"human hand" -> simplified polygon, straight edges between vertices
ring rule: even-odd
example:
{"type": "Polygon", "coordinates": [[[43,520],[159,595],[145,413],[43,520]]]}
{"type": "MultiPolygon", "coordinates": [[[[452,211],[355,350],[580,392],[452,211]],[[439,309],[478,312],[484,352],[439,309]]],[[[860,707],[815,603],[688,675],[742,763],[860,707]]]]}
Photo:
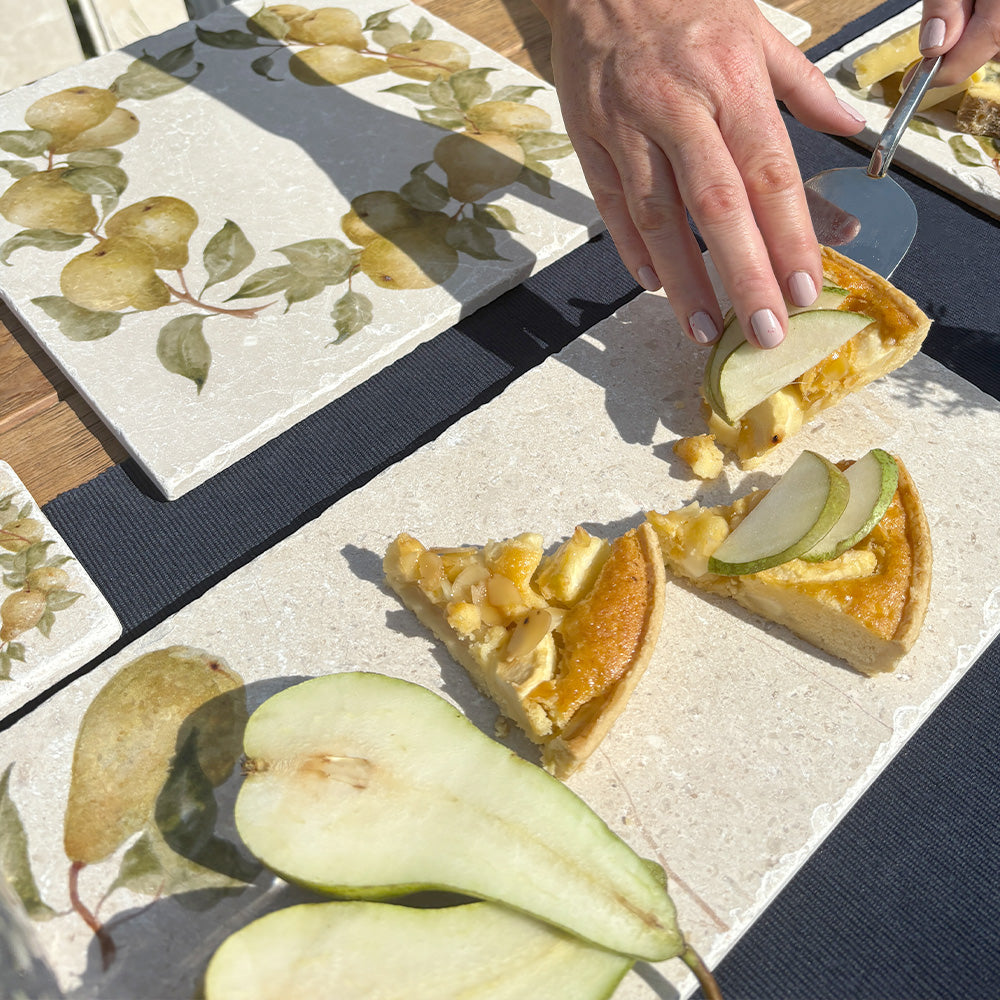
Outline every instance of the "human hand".
{"type": "Polygon", "coordinates": [[[821,260],[795,158],[775,99],[780,100],[806,126],[840,135],[855,134],[864,122],[837,99],[821,72],[765,20],[752,0],[731,0],[723,5],[697,0],[535,0],[551,27],[553,72],[565,122],[596,203],[625,264],[640,285],[652,291],[662,285],[684,331],[697,343],[712,343],[722,331],[722,314],[685,212],[689,213],[709,251],[748,338],[765,348],[778,345],[787,330],[787,301],[809,306],[822,286],[821,260]]]}
{"type": "Polygon", "coordinates": [[[945,55],[936,76],[935,85],[958,84],[1000,51],[1000,0],[924,0],[920,37],[920,49],[924,56],[945,55]]]}

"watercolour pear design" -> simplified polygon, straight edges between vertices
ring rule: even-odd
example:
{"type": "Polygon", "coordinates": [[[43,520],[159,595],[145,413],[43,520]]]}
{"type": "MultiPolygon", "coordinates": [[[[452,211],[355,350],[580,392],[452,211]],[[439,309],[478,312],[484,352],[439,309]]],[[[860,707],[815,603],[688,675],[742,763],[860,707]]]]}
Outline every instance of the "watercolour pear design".
{"type": "Polygon", "coordinates": [[[60,278],[60,287],[64,296],[76,305],[92,311],[116,311],[128,308],[145,311],[159,308],[169,303],[171,294],[165,283],[155,273],[156,253],[144,240],[127,236],[111,236],[98,242],[95,247],[71,259],[63,269],[60,278]]]}
{"type": "Polygon", "coordinates": [[[429,288],[444,282],[454,273],[458,265],[458,252],[433,233],[417,226],[394,231],[388,236],[377,236],[363,247],[360,257],[360,268],[374,283],[383,288],[404,290],[429,288]]]}
{"type": "Polygon", "coordinates": [[[84,234],[94,229],[98,222],[98,215],[90,196],[76,189],[63,179],[68,168],[63,167],[28,174],[14,182],[0,197],[0,214],[8,221],[29,229],[53,230],[69,234],[84,234]]]}
{"type": "Polygon", "coordinates": [[[50,151],[63,152],[67,144],[83,133],[102,123],[117,106],[118,97],[109,89],[86,86],[77,86],[43,96],[30,105],[24,115],[25,121],[31,128],[48,132],[51,137],[50,151]]]}
{"type": "Polygon", "coordinates": [[[387,60],[363,55],[351,47],[340,45],[325,45],[307,48],[293,55],[289,61],[289,68],[293,76],[301,82],[314,86],[337,85],[353,82],[368,76],[388,72],[387,60]]]}
{"type": "Polygon", "coordinates": [[[519,178],[525,159],[524,150],[514,138],[503,133],[474,133],[456,132],[443,137],[434,148],[434,161],[446,172],[448,193],[458,201],[465,203],[477,203],[490,192],[507,186],[519,178]]]}
{"type": "Polygon", "coordinates": [[[447,79],[454,73],[469,68],[470,58],[468,50],[460,44],[446,40],[432,39],[425,39],[418,41],[403,42],[392,46],[388,49],[388,63],[393,72],[408,78],[430,82],[440,77],[447,79]]]}
{"type": "Polygon", "coordinates": [[[365,48],[366,42],[362,29],[362,23],[354,12],[346,8],[324,7],[302,13],[288,21],[288,39],[310,45],[337,45],[359,50],[365,48]]]}
{"type": "Polygon", "coordinates": [[[182,269],[188,262],[188,243],[198,224],[198,213],[186,202],[179,198],[168,196],[154,196],[122,209],[113,215],[104,226],[108,237],[132,237],[142,240],[153,250],[155,268],[182,269]]]}
{"type": "Polygon", "coordinates": [[[138,117],[128,109],[116,106],[105,119],[95,126],[80,133],[74,138],[61,145],[58,153],[80,152],[117,146],[138,134],[140,123],[138,117]]]}

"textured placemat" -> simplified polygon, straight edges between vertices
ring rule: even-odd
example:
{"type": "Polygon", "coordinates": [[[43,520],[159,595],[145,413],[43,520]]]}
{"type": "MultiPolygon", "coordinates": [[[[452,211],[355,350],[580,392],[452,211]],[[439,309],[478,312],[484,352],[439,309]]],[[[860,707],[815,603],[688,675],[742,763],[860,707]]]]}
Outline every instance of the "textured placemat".
{"type": "MultiPolygon", "coordinates": [[[[44,511],[102,588],[132,639],[428,439],[638,293],[608,239],[600,236],[549,267],[210,481],[169,505],[153,497],[130,462],[51,502],[44,511]]],[[[1000,956],[995,941],[1000,912],[995,886],[1000,805],[995,707],[1000,651],[994,643],[722,964],[720,978],[730,998],[873,998],[994,997],[1000,994],[1000,956]]],[[[1000,304],[993,285],[1000,253],[997,223],[916,180],[899,179],[917,203],[920,221],[916,242],[893,279],[936,318],[924,352],[993,396],[1000,397],[1000,304]]],[[[829,166],[864,164],[869,155],[849,142],[815,135],[791,121],[789,126],[804,176],[829,166]]],[[[909,5],[894,1],[848,27],[811,54],[815,59],[909,5]]],[[[975,496],[954,516],[975,516],[975,496]]]]}

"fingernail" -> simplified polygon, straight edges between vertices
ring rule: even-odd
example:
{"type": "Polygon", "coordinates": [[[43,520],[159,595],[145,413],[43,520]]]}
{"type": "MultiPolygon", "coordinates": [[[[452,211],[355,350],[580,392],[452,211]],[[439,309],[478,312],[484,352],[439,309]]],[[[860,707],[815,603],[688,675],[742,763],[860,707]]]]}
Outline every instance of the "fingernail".
{"type": "Polygon", "coordinates": [[[919,41],[919,47],[921,51],[932,48],[937,48],[945,42],[946,24],[942,18],[935,17],[928,20],[921,29],[919,41]]]}
{"type": "Polygon", "coordinates": [[[661,283],[656,274],[651,267],[644,265],[637,270],[637,279],[640,285],[647,291],[656,291],[661,287],[661,283]]]}
{"type": "Polygon", "coordinates": [[[752,330],[759,346],[763,348],[769,348],[776,347],[783,339],[783,333],[774,313],[768,309],[760,309],[752,314],[750,318],[752,330]]]}
{"type": "Polygon", "coordinates": [[[789,277],[789,289],[791,300],[796,306],[803,307],[811,305],[817,299],[817,291],[814,281],[808,273],[798,270],[789,277]]]}
{"type": "Polygon", "coordinates": [[[862,114],[845,101],[839,98],[837,99],[842,108],[856,121],[863,124],[867,121],[863,114],[862,114]]]}
{"type": "Polygon", "coordinates": [[[714,342],[719,336],[718,330],[711,316],[703,311],[697,311],[689,317],[689,325],[693,337],[699,344],[709,344],[714,342]]]}

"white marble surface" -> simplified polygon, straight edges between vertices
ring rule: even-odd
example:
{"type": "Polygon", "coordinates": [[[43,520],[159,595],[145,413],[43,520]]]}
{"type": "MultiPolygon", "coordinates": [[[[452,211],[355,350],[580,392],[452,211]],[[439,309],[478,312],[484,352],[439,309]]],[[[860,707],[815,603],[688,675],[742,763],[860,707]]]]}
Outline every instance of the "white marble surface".
{"type": "MultiPolygon", "coordinates": [[[[462,254],[457,271],[441,285],[417,290],[383,290],[362,273],[337,282],[288,307],[280,289],[228,302],[251,274],[291,263],[281,249],[307,240],[334,239],[349,247],[339,223],[353,196],[376,189],[399,192],[417,167],[440,185],[445,176],[432,159],[442,131],[417,117],[431,108],[385,88],[423,83],[389,71],[340,86],[311,86],[291,77],[287,52],[247,32],[246,17],[261,6],[250,0],[207,17],[0,97],[0,129],[25,129],[24,110],[44,95],[78,84],[107,89],[140,55],[188,57],[174,72],[194,79],[189,85],[150,100],[121,100],[140,120],[139,133],[117,147],[128,183],[115,208],[161,194],[185,200],[199,215],[183,280],[199,306],[175,297],[167,306],[141,312],[126,310],[116,331],[99,340],[71,340],[33,298],[60,295],[60,272],[73,255],[95,246],[91,236],[71,250],[15,249],[0,276],[0,293],[169,499],[179,496],[580,243],[602,227],[575,156],[540,161],[553,172],[549,198],[518,182],[492,192],[479,201],[510,213],[517,229],[493,229],[498,260],[462,254]],[[157,356],[163,327],[186,316],[202,317],[201,333],[212,355],[205,385],[171,371],[157,356]],[[203,251],[229,221],[239,227],[257,255],[238,275],[204,288],[209,274],[203,251]],[[331,310],[348,288],[369,298],[374,316],[366,327],[339,345],[331,310]],[[256,48],[221,48],[195,36],[196,29],[221,35],[233,31],[256,48]],[[236,307],[260,310],[250,320],[217,311],[236,307]],[[263,72],[258,60],[273,60],[263,72]]],[[[464,46],[494,95],[514,86],[536,88],[526,100],[550,113],[555,133],[561,132],[556,95],[542,81],[410,3],[393,9],[392,19],[410,30],[427,24],[434,38],[464,46]]],[[[363,22],[382,7],[362,0],[349,0],[363,22]]],[[[0,219],[0,243],[15,236],[19,228],[0,219]]],[[[176,271],[157,272],[173,288],[183,291],[176,271]]],[[[204,343],[181,353],[203,357],[204,343]]],[[[444,206],[451,215],[461,208],[453,199],[444,206]]],[[[41,169],[42,156],[28,161],[41,169]]]]}
{"type": "Polygon", "coordinates": [[[0,21],[4,26],[3,56],[0,60],[0,93],[7,91],[83,61],[84,55],[69,7],[65,0],[36,0],[28,6],[20,0],[0,0],[0,21]]]}
{"type": "MultiPolygon", "coordinates": [[[[697,497],[713,503],[771,483],[805,446],[834,458],[853,458],[878,445],[902,456],[921,493],[934,541],[934,571],[930,608],[918,643],[893,674],[867,679],[736,606],[668,580],[666,615],[657,651],[623,716],[571,785],[623,838],[667,868],[682,923],[696,947],[714,964],[749,926],[1000,630],[1000,598],[994,554],[1000,549],[1000,510],[992,458],[1000,441],[998,404],[924,356],[826,413],[747,476],[732,466],[712,485],[694,482],[670,450],[675,439],[700,430],[696,391],[704,356],[685,341],[660,296],[645,294],[419,450],[241,569],[0,736],[0,774],[11,762],[10,796],[22,816],[42,897],[61,915],[38,926],[47,954],[73,997],[187,997],[206,960],[229,930],[280,900],[263,877],[253,889],[201,913],[120,890],[105,899],[101,915],[111,919],[119,956],[106,977],[99,972],[89,931],[66,908],[66,859],[62,851],[61,819],[75,734],[83,709],[113,673],[142,652],[174,644],[195,645],[221,657],[244,678],[252,707],[292,679],[350,669],[371,670],[416,681],[452,700],[489,734],[496,711],[381,581],[380,560],[388,542],[403,529],[434,545],[477,543],[532,528],[554,546],[579,523],[610,536],[637,523],[645,509],[671,509],[697,497]]],[[[651,1000],[690,995],[693,985],[680,962],[637,968],[620,985],[615,1000],[651,1000]]],[[[86,897],[99,899],[113,879],[120,854],[84,872],[86,897]]],[[[237,777],[221,789],[219,830],[228,837],[237,777]]],[[[513,735],[509,745],[535,760],[533,750],[513,735]]]]}
{"type": "Polygon", "coordinates": [[[10,465],[0,461],[0,605],[13,594],[24,589],[26,574],[33,568],[54,567],[66,573],[65,586],[51,594],[42,628],[35,626],[7,641],[0,640],[0,720],[14,712],[108,648],[121,635],[122,629],[117,617],[84,568],[39,508],[10,465]],[[9,529],[10,523],[20,518],[29,518],[41,526],[41,538],[28,549],[21,540],[34,540],[34,535],[9,529]]]}
{"type": "MultiPolygon", "coordinates": [[[[902,168],[1000,219],[1000,166],[997,161],[1000,142],[987,139],[962,133],[956,129],[954,112],[932,108],[919,113],[903,135],[891,169],[902,168]]],[[[852,66],[854,58],[862,52],[920,20],[921,5],[917,4],[884,22],[817,62],[839,98],[866,117],[867,125],[854,139],[869,149],[874,149],[891,110],[882,98],[881,84],[875,84],[867,94],[858,89],[852,66]]]]}
{"type": "Polygon", "coordinates": [[[756,1],[758,7],[770,23],[796,45],[800,45],[808,39],[812,32],[812,28],[808,21],[759,0],[756,1]]]}

